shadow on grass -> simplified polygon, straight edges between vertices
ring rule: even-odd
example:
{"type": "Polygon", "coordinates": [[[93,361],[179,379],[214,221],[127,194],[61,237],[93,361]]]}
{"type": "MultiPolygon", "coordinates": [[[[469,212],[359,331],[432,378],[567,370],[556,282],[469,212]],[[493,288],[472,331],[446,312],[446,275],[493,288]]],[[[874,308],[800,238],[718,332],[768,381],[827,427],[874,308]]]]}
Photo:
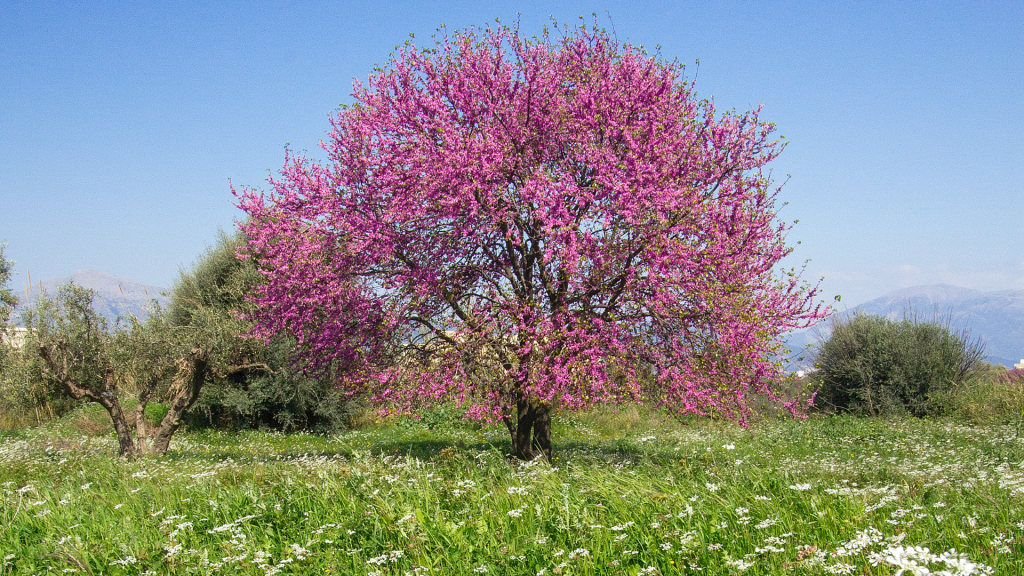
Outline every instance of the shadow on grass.
{"type": "MultiPolygon", "coordinates": [[[[474,455],[487,452],[498,452],[511,462],[519,462],[512,455],[511,441],[482,441],[470,442],[440,438],[396,440],[383,442],[367,448],[371,454],[382,456],[390,455],[395,456],[400,455],[414,457],[421,460],[430,461],[444,460],[460,453],[470,455],[474,455]]],[[[627,441],[606,441],[567,440],[560,442],[556,440],[553,444],[553,455],[563,461],[598,462],[624,463],[634,464],[642,462],[663,463],[675,460],[679,457],[667,451],[645,450],[627,441]]]]}
{"type": "MultiPolygon", "coordinates": [[[[458,456],[474,458],[484,453],[495,453],[514,463],[519,461],[514,458],[510,441],[484,438],[449,437],[443,432],[421,430],[383,438],[363,439],[361,443],[342,436],[322,442],[295,444],[264,444],[266,452],[254,453],[242,442],[237,446],[225,443],[223,438],[209,439],[200,437],[183,446],[172,443],[171,449],[165,457],[172,460],[199,459],[214,461],[230,459],[237,461],[284,462],[307,458],[357,458],[357,452],[375,457],[406,456],[433,462],[445,461],[458,456]]],[[[634,465],[642,463],[661,465],[678,461],[679,454],[650,444],[646,445],[623,439],[565,437],[561,439],[556,436],[553,443],[553,456],[559,459],[555,464],[562,465],[566,463],[587,464],[601,463],[634,465]]]]}
{"type": "Polygon", "coordinates": [[[460,453],[484,453],[496,451],[505,455],[511,455],[511,446],[509,442],[466,441],[437,438],[425,438],[421,439],[395,440],[380,443],[368,448],[370,453],[378,456],[397,455],[408,456],[427,461],[443,460],[460,453]]]}

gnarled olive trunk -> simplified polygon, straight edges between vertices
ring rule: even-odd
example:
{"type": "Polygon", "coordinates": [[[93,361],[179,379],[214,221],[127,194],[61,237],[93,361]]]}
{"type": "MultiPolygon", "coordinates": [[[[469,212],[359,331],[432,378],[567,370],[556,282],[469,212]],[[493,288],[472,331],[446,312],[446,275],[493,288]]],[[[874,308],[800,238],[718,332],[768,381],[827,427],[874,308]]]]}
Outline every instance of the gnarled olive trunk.
{"type": "Polygon", "coordinates": [[[136,411],[136,423],[137,453],[161,455],[166,453],[174,433],[181,427],[183,414],[196,402],[206,379],[208,360],[195,350],[183,365],[183,369],[171,388],[168,410],[157,427],[151,431],[145,420],[144,411],[151,392],[156,387],[154,382],[141,393],[136,411]]]}
{"type": "Polygon", "coordinates": [[[194,356],[190,359],[191,366],[176,393],[172,396],[168,412],[166,413],[154,435],[151,450],[153,454],[164,454],[168,449],[172,437],[181,425],[184,413],[195,403],[204,384],[207,374],[208,362],[204,357],[194,356]]]}
{"type": "Polygon", "coordinates": [[[125,417],[116,394],[108,391],[105,391],[99,395],[98,402],[107,410],[112,422],[119,444],[119,456],[126,458],[134,458],[138,453],[125,417]]]}

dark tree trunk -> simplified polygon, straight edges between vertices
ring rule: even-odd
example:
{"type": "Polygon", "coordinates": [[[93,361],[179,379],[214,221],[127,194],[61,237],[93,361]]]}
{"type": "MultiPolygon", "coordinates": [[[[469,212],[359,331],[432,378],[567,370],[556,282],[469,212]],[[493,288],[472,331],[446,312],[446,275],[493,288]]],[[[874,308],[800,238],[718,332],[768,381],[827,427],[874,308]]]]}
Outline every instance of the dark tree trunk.
{"type": "Polygon", "coordinates": [[[526,399],[520,399],[517,403],[517,412],[515,421],[510,417],[506,417],[504,421],[509,430],[512,443],[513,453],[516,458],[526,461],[531,461],[542,456],[550,463],[552,459],[551,452],[551,422],[549,406],[526,399]]]}
{"type": "Polygon", "coordinates": [[[101,395],[100,403],[107,410],[110,417],[118,439],[120,452],[119,455],[124,458],[133,458],[137,456],[137,452],[135,444],[133,440],[131,431],[128,425],[123,411],[115,393],[108,391],[104,391],[101,395]]]}
{"type": "Polygon", "coordinates": [[[533,460],[536,456],[533,450],[531,438],[532,431],[535,418],[535,413],[528,399],[520,399],[517,404],[517,413],[516,430],[512,440],[513,442],[513,452],[516,457],[526,461],[533,460]]]}
{"type": "Polygon", "coordinates": [[[536,415],[534,420],[533,447],[538,454],[544,456],[548,463],[552,463],[551,432],[551,422],[550,407],[545,404],[540,404],[535,407],[536,415]]]}

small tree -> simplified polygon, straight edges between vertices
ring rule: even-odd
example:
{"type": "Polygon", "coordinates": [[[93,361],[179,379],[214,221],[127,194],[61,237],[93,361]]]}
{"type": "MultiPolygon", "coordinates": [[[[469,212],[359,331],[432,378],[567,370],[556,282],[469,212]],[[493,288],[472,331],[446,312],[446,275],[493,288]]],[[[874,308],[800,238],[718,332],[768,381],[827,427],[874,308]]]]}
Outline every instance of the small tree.
{"type": "Polygon", "coordinates": [[[43,379],[57,385],[73,398],[97,402],[107,410],[119,442],[121,457],[166,453],[173,436],[183,423],[183,416],[195,403],[206,381],[235,372],[265,365],[249,362],[244,351],[243,339],[202,307],[197,307],[193,324],[184,328],[170,324],[157,306],[146,321],[131,318],[128,325],[112,328],[93,308],[93,292],[72,284],[61,287],[55,299],[42,297],[26,317],[31,343],[38,352],[43,379]],[[167,404],[168,410],[156,428],[148,425],[144,412],[149,402],[158,399],[167,404]],[[122,393],[128,389],[136,390],[138,400],[133,415],[126,415],[121,405],[122,393]]]}
{"type": "Polygon", "coordinates": [[[93,292],[73,284],[61,286],[55,300],[43,295],[26,314],[26,322],[30,335],[29,345],[34,346],[42,365],[42,378],[57,385],[73,398],[97,402],[107,410],[119,442],[121,457],[131,457],[150,451],[153,447],[148,443],[149,431],[145,424],[144,409],[150,397],[165,375],[162,359],[161,341],[143,337],[144,327],[135,321],[130,330],[111,331],[106,320],[93,309],[93,292]],[[141,376],[147,380],[142,386],[135,421],[138,443],[133,439],[129,420],[121,405],[121,390],[128,379],[141,376]]]}
{"type": "Polygon", "coordinates": [[[292,333],[311,364],[341,370],[340,386],[351,392],[366,390],[388,411],[409,412],[451,399],[468,406],[467,416],[504,421],[518,458],[550,457],[551,408],[579,409],[601,402],[639,401],[644,379],[653,380],[654,402],[680,413],[715,414],[743,420],[749,411],[744,398],[750,389],[771,396],[780,370],[770,359],[782,331],[810,324],[824,315],[812,302],[816,291],[801,284],[795,272],[777,278],[772,267],[789,252],[774,207],[775,190],[764,168],[783,148],[755,112],[718,114],[710,101],[697,99],[680,66],[615,41],[605,31],[583,26],[528,40],[510,28],[460,31],[421,51],[409,44],[354,92],[356,104],[337,113],[326,149],[331,161],[325,166],[290,154],[270,198],[254,190],[240,193],[240,205],[251,219],[241,225],[264,278],[252,314],[258,336],[292,333]]]}
{"type": "MultiPolygon", "coordinates": [[[[7,384],[13,375],[11,365],[13,358],[9,333],[10,327],[10,316],[18,301],[12,290],[7,285],[10,280],[13,263],[5,258],[6,244],[0,242],[0,395],[4,394],[10,388],[7,384]]],[[[9,399],[5,397],[0,397],[0,407],[10,403],[9,399]]]]}
{"type": "Polygon", "coordinates": [[[921,322],[911,313],[898,322],[879,316],[856,314],[849,319],[834,319],[831,335],[816,352],[814,377],[818,385],[818,406],[873,416],[904,413],[920,416],[931,414],[937,409],[936,394],[963,384],[972,369],[984,356],[984,346],[978,341],[972,341],[966,334],[951,332],[948,322],[921,322]]]}
{"type": "Polygon", "coordinates": [[[19,300],[7,285],[12,275],[13,262],[5,258],[4,252],[6,245],[0,242],[0,411],[5,417],[21,420],[33,414],[36,423],[52,418],[74,404],[65,399],[56,402],[59,394],[51,387],[47,387],[40,376],[38,358],[31,352],[32,344],[26,345],[26,334],[13,332],[11,315],[19,300]]]}

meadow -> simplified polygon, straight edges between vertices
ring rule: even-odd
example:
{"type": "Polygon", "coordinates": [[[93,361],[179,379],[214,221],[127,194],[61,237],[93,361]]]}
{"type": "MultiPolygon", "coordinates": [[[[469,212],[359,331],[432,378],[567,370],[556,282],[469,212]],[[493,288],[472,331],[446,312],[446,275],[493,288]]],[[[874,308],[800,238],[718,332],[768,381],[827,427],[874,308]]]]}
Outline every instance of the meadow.
{"type": "Polygon", "coordinates": [[[531,575],[650,574],[1024,574],[1024,440],[1013,425],[965,425],[951,420],[814,417],[803,422],[763,419],[747,430],[730,423],[693,419],[680,424],[656,412],[629,408],[555,417],[555,465],[510,461],[505,428],[472,426],[440,411],[332,435],[196,431],[179,433],[165,457],[119,462],[112,434],[85,434],[73,418],[0,436],[0,574],[353,574],[367,576],[446,574],[531,575]]]}

